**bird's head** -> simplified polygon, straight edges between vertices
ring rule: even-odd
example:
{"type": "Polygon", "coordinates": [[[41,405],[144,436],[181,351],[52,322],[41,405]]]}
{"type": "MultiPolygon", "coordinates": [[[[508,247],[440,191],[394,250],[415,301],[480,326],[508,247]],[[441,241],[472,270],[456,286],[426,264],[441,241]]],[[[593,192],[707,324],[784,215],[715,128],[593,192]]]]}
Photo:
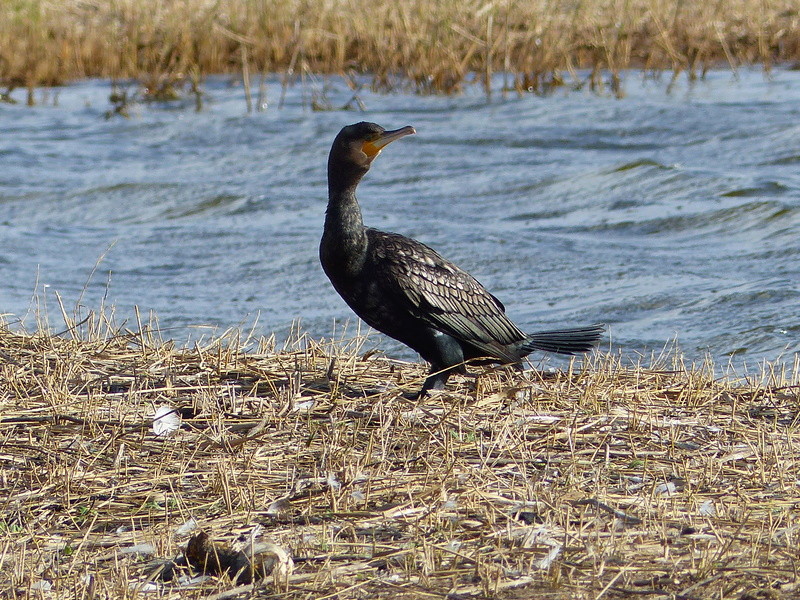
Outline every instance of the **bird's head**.
{"type": "Polygon", "coordinates": [[[344,127],[334,139],[329,158],[329,176],[334,175],[340,176],[346,174],[359,179],[368,171],[371,164],[385,146],[392,142],[405,136],[416,133],[413,127],[409,126],[394,130],[386,130],[377,124],[368,122],[361,122],[344,127]]]}

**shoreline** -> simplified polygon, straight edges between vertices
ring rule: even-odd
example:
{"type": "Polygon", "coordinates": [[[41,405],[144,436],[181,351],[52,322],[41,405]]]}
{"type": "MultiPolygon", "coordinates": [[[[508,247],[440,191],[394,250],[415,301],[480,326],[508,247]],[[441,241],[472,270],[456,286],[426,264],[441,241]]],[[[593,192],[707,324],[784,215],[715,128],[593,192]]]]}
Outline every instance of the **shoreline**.
{"type": "Polygon", "coordinates": [[[267,344],[242,352],[240,332],[184,350],[150,330],[52,336],[0,330],[0,407],[0,486],[7,501],[0,511],[0,532],[6,548],[0,586],[17,591],[45,588],[59,598],[82,598],[91,589],[122,598],[138,597],[137,588],[198,597],[232,592],[233,581],[215,577],[186,586],[149,579],[153,563],[179,556],[189,536],[203,530],[215,543],[236,547],[237,538],[275,544],[293,558],[294,568],[261,582],[262,593],[297,599],[359,590],[373,598],[411,598],[420,595],[515,598],[539,594],[555,599],[596,598],[599,593],[737,597],[769,587],[778,598],[791,598],[797,587],[792,566],[800,557],[793,533],[800,524],[796,475],[800,462],[800,435],[796,427],[800,373],[774,369],[758,384],[717,379],[710,368],[684,368],[677,356],[649,366],[623,366],[617,358],[599,354],[556,372],[471,368],[476,377],[455,377],[447,392],[416,402],[403,396],[425,377],[425,366],[365,354],[359,345],[323,344],[300,335],[295,345],[279,351],[267,344]],[[182,421],[171,435],[156,436],[152,417],[160,406],[176,410],[182,421]]]}
{"type": "Polygon", "coordinates": [[[601,85],[601,72],[610,72],[612,89],[621,70],[632,67],[698,78],[713,65],[741,66],[759,64],[768,71],[773,65],[800,62],[800,10],[789,0],[741,0],[713,5],[661,0],[635,0],[621,4],[591,0],[568,7],[540,0],[530,3],[519,0],[491,3],[426,2],[419,0],[401,4],[343,0],[326,3],[323,8],[265,0],[257,3],[236,0],[223,8],[207,0],[190,0],[180,3],[118,1],[113,3],[28,0],[0,7],[0,83],[9,90],[64,83],[82,78],[137,79],[147,88],[166,95],[179,86],[196,92],[206,74],[240,74],[246,85],[256,87],[263,73],[281,73],[289,80],[312,74],[370,74],[373,88],[386,91],[408,86],[420,93],[454,94],[469,85],[481,85],[489,95],[494,72],[509,73],[509,89],[541,93],[574,77],[575,70],[586,69],[592,73],[588,86],[601,85]]]}

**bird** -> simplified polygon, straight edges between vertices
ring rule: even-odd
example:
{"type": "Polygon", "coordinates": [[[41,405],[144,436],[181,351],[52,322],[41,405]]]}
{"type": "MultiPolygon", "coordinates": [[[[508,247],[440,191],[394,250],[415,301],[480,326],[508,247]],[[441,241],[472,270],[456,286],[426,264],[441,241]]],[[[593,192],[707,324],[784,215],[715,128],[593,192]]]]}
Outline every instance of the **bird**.
{"type": "Polygon", "coordinates": [[[423,397],[431,391],[443,389],[452,373],[466,373],[466,362],[496,363],[518,365],[527,355],[536,350],[568,355],[587,352],[597,345],[606,326],[599,324],[526,334],[506,316],[505,305],[472,276],[423,243],[405,236],[365,226],[356,193],[357,187],[377,156],[390,143],[417,132],[411,125],[389,131],[374,123],[360,122],[342,128],[333,142],[327,162],[328,200],[319,252],[322,268],[337,292],[357,315],[371,327],[410,347],[430,364],[430,370],[417,397],[423,397]]]}

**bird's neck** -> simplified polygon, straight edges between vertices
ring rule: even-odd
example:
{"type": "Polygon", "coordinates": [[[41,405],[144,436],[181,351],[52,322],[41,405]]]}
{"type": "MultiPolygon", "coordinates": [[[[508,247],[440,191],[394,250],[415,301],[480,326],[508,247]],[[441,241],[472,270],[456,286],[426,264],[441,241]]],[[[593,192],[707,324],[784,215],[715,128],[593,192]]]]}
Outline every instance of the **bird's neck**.
{"type": "Polygon", "coordinates": [[[332,266],[339,272],[351,275],[356,274],[363,264],[366,256],[367,239],[360,209],[355,193],[356,185],[339,187],[329,186],[329,197],[321,248],[321,256],[324,269],[328,271],[328,267],[332,266]]]}
{"type": "Polygon", "coordinates": [[[355,193],[355,187],[338,191],[330,190],[325,222],[325,231],[335,232],[340,238],[348,238],[361,239],[364,235],[364,226],[361,211],[355,193]]]}

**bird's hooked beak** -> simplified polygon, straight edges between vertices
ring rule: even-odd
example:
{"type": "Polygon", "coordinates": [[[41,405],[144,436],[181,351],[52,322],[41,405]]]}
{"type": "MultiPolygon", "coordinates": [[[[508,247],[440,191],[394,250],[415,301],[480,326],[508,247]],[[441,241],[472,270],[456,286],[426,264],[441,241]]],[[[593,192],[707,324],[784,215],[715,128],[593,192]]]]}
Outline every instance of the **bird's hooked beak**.
{"type": "Polygon", "coordinates": [[[385,131],[373,140],[365,141],[362,146],[362,151],[366,154],[370,161],[374,159],[386,145],[405,136],[417,133],[414,128],[410,126],[406,126],[399,129],[385,131]]]}

